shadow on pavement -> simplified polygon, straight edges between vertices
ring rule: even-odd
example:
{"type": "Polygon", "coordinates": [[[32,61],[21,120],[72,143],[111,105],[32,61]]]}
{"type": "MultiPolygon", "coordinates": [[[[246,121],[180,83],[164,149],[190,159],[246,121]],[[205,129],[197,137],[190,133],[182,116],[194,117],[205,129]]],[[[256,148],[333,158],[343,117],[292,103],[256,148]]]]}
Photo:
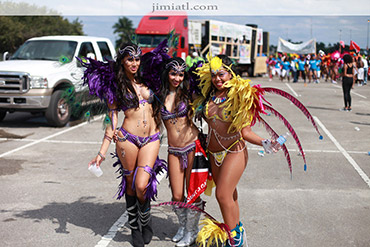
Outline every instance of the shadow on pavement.
{"type": "Polygon", "coordinates": [[[365,125],[370,126],[370,123],[362,122],[351,121],[349,122],[354,124],[361,125],[365,125]]]}
{"type": "Polygon", "coordinates": [[[97,235],[105,235],[116,220],[121,216],[125,209],[125,204],[121,202],[110,203],[112,204],[91,202],[95,197],[81,197],[79,200],[72,203],[60,203],[54,202],[46,205],[42,208],[34,210],[29,210],[13,215],[16,217],[28,219],[34,219],[34,222],[40,222],[43,220],[49,220],[58,225],[54,232],[58,233],[69,234],[67,223],[77,226],[90,229],[97,235]]]}
{"type": "Polygon", "coordinates": [[[325,110],[334,111],[339,111],[339,107],[337,108],[332,108],[322,107],[310,106],[306,106],[306,108],[311,109],[325,110]]]}
{"type": "MultiPolygon", "coordinates": [[[[79,200],[71,203],[58,203],[56,202],[50,203],[39,209],[32,210],[28,210],[15,214],[14,217],[29,219],[33,219],[35,223],[45,220],[49,220],[58,226],[54,229],[56,233],[65,234],[69,234],[68,228],[68,224],[90,229],[97,235],[104,236],[110,228],[124,212],[126,208],[124,201],[112,203],[112,204],[92,202],[96,197],[81,197],[79,200]]],[[[176,234],[178,227],[177,218],[170,208],[172,207],[165,206],[160,208],[152,207],[152,217],[154,233],[153,239],[150,244],[150,246],[159,246],[161,241],[171,242],[171,238],[176,234]]],[[[131,233],[126,221],[126,225],[118,231],[114,239],[115,242],[131,242],[131,233]]]]}

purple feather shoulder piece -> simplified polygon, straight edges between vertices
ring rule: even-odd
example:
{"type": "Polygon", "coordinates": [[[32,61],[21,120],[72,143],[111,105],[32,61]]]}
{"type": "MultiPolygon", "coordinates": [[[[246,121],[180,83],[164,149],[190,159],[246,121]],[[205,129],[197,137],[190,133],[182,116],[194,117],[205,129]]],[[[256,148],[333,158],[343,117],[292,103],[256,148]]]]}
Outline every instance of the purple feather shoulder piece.
{"type": "Polygon", "coordinates": [[[99,61],[90,58],[86,58],[86,63],[79,58],[77,58],[81,64],[85,69],[83,78],[84,82],[83,85],[88,85],[90,95],[94,95],[98,97],[102,100],[105,100],[112,105],[116,98],[117,84],[115,79],[114,66],[114,61],[103,62],[99,61]]]}
{"type": "Polygon", "coordinates": [[[167,39],[165,39],[153,50],[143,55],[141,59],[141,76],[146,82],[148,86],[154,93],[158,93],[160,89],[161,81],[161,73],[163,69],[164,64],[166,60],[170,59],[170,56],[167,54],[168,50],[167,39]]]}

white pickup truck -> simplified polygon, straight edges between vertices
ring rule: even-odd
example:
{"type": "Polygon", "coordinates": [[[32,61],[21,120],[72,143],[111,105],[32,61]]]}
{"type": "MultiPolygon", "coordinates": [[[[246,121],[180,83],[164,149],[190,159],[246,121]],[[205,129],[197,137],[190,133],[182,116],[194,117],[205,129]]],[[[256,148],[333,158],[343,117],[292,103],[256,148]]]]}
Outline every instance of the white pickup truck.
{"type": "Polygon", "coordinates": [[[113,45],[109,39],[96,37],[82,36],[46,36],[28,39],[8,60],[0,62],[0,122],[4,119],[7,113],[18,111],[44,112],[47,120],[50,125],[58,127],[64,126],[68,122],[71,115],[71,107],[62,95],[65,90],[74,86],[76,93],[83,91],[82,84],[83,69],[75,57],[90,57],[102,61],[111,60],[115,58],[116,53],[113,45]]]}

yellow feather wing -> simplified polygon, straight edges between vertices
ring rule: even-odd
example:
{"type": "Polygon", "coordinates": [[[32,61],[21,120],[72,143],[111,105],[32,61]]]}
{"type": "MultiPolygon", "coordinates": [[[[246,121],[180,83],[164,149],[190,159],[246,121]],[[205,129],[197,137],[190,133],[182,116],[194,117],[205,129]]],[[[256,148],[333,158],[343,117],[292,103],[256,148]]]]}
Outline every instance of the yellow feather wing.
{"type": "Polygon", "coordinates": [[[228,130],[229,133],[239,131],[243,128],[251,124],[254,116],[254,110],[259,103],[259,99],[256,93],[256,89],[250,86],[250,80],[243,79],[239,76],[234,76],[230,81],[226,82],[224,86],[229,89],[228,94],[227,93],[228,98],[226,102],[224,103],[226,107],[226,111],[230,111],[232,116],[233,116],[233,120],[228,130]]]}

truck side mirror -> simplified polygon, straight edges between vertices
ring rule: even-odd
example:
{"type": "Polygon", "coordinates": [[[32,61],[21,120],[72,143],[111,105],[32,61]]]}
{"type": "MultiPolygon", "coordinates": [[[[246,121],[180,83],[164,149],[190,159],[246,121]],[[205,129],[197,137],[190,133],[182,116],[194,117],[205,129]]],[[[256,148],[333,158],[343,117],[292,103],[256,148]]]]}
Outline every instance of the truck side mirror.
{"type": "Polygon", "coordinates": [[[10,53],[6,51],[6,52],[3,53],[3,61],[8,60],[9,60],[10,56],[10,53]]]}

